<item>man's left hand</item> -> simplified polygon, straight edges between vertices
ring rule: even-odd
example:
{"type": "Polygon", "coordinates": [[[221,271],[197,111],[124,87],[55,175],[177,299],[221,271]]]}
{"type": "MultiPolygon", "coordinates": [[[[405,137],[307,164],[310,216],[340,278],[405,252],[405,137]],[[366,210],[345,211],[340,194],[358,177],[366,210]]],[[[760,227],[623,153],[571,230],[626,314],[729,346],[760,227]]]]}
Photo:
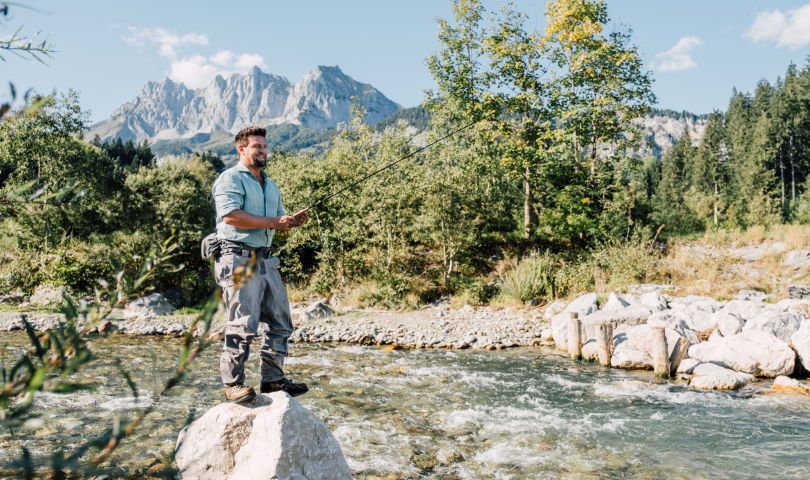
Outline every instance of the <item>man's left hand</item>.
{"type": "Polygon", "coordinates": [[[304,209],[299,211],[292,215],[294,219],[293,227],[299,227],[303,225],[307,222],[309,218],[309,214],[308,209],[304,209]]]}

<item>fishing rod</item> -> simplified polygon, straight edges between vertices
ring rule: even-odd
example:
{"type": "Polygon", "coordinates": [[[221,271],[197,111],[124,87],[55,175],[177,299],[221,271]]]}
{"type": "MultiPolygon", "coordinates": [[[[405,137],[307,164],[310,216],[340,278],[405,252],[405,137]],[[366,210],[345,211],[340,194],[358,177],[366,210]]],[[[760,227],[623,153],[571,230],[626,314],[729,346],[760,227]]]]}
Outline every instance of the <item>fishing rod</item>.
{"type": "Polygon", "coordinates": [[[468,123],[451,131],[438,139],[424,146],[419,148],[396,160],[387,164],[357,180],[345,186],[339,190],[319,199],[306,208],[296,213],[302,213],[313,209],[330,199],[356,186],[374,176],[425,150],[438,143],[454,135],[459,132],[471,127],[482,121],[491,117],[498,113],[498,109],[485,115],[478,119],[468,123]]]}

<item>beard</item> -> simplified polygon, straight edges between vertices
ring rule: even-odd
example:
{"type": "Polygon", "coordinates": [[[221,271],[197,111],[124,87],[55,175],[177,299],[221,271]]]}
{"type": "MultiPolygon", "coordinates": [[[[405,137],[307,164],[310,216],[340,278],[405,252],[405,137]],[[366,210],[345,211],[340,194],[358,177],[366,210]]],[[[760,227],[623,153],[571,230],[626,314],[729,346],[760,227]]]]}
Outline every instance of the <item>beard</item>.
{"type": "Polygon", "coordinates": [[[266,166],[267,162],[267,158],[265,157],[258,156],[254,156],[252,160],[253,165],[259,168],[263,168],[266,166]]]}

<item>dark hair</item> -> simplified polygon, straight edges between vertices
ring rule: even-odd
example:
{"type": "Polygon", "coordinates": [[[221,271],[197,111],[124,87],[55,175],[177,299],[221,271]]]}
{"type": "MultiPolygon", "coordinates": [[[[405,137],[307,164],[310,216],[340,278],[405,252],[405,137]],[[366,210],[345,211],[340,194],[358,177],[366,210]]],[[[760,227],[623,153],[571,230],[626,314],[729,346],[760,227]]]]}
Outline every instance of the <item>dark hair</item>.
{"type": "Polygon", "coordinates": [[[266,137],[266,131],[264,128],[256,126],[250,126],[245,128],[244,128],[237,133],[234,139],[235,144],[244,146],[248,144],[248,137],[253,136],[257,136],[266,137]]]}

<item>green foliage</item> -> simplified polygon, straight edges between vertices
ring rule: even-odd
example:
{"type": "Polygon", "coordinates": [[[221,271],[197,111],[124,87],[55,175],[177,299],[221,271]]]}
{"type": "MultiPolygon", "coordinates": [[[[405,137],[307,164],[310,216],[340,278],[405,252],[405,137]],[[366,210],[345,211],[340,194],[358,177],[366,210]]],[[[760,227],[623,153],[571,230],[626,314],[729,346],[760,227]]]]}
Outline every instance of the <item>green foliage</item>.
{"type": "Polygon", "coordinates": [[[504,274],[501,284],[501,297],[523,303],[531,301],[548,301],[553,299],[559,294],[556,278],[561,265],[559,260],[547,252],[540,254],[534,253],[522,259],[515,267],[504,274]]]}
{"type": "Polygon", "coordinates": [[[596,245],[586,253],[560,270],[557,279],[560,291],[570,294],[592,291],[604,293],[623,289],[629,285],[650,281],[656,274],[657,262],[662,254],[657,250],[653,239],[642,231],[627,239],[610,239],[596,245]]]}
{"type": "MultiPolygon", "coordinates": [[[[104,321],[114,308],[121,308],[131,297],[149,290],[151,281],[161,270],[177,270],[170,262],[176,256],[177,248],[170,239],[152,246],[136,273],[131,277],[122,272],[115,275],[115,282],[111,284],[100,282],[95,292],[95,300],[89,303],[76,303],[72,297],[66,296],[62,312],[66,318],[50,330],[37,333],[24,316],[22,322],[30,342],[30,347],[19,353],[8,369],[4,364],[0,369],[0,426],[11,429],[17,428],[26,421],[39,415],[35,405],[36,396],[43,392],[65,394],[94,388],[77,380],[76,373],[96,359],[90,342],[100,322],[104,321]]],[[[166,382],[147,407],[135,412],[132,419],[114,418],[112,429],[79,445],[58,445],[48,454],[33,453],[23,448],[19,460],[3,466],[0,475],[11,478],[74,478],[104,475],[104,464],[116,448],[134,432],[148,415],[157,408],[166,395],[183,380],[189,367],[201,351],[208,346],[207,336],[213,315],[219,302],[217,298],[212,298],[199,316],[184,333],[177,366],[174,372],[168,373],[166,382]]],[[[119,371],[125,378],[133,396],[139,397],[138,385],[122,366],[119,371]]]]}

